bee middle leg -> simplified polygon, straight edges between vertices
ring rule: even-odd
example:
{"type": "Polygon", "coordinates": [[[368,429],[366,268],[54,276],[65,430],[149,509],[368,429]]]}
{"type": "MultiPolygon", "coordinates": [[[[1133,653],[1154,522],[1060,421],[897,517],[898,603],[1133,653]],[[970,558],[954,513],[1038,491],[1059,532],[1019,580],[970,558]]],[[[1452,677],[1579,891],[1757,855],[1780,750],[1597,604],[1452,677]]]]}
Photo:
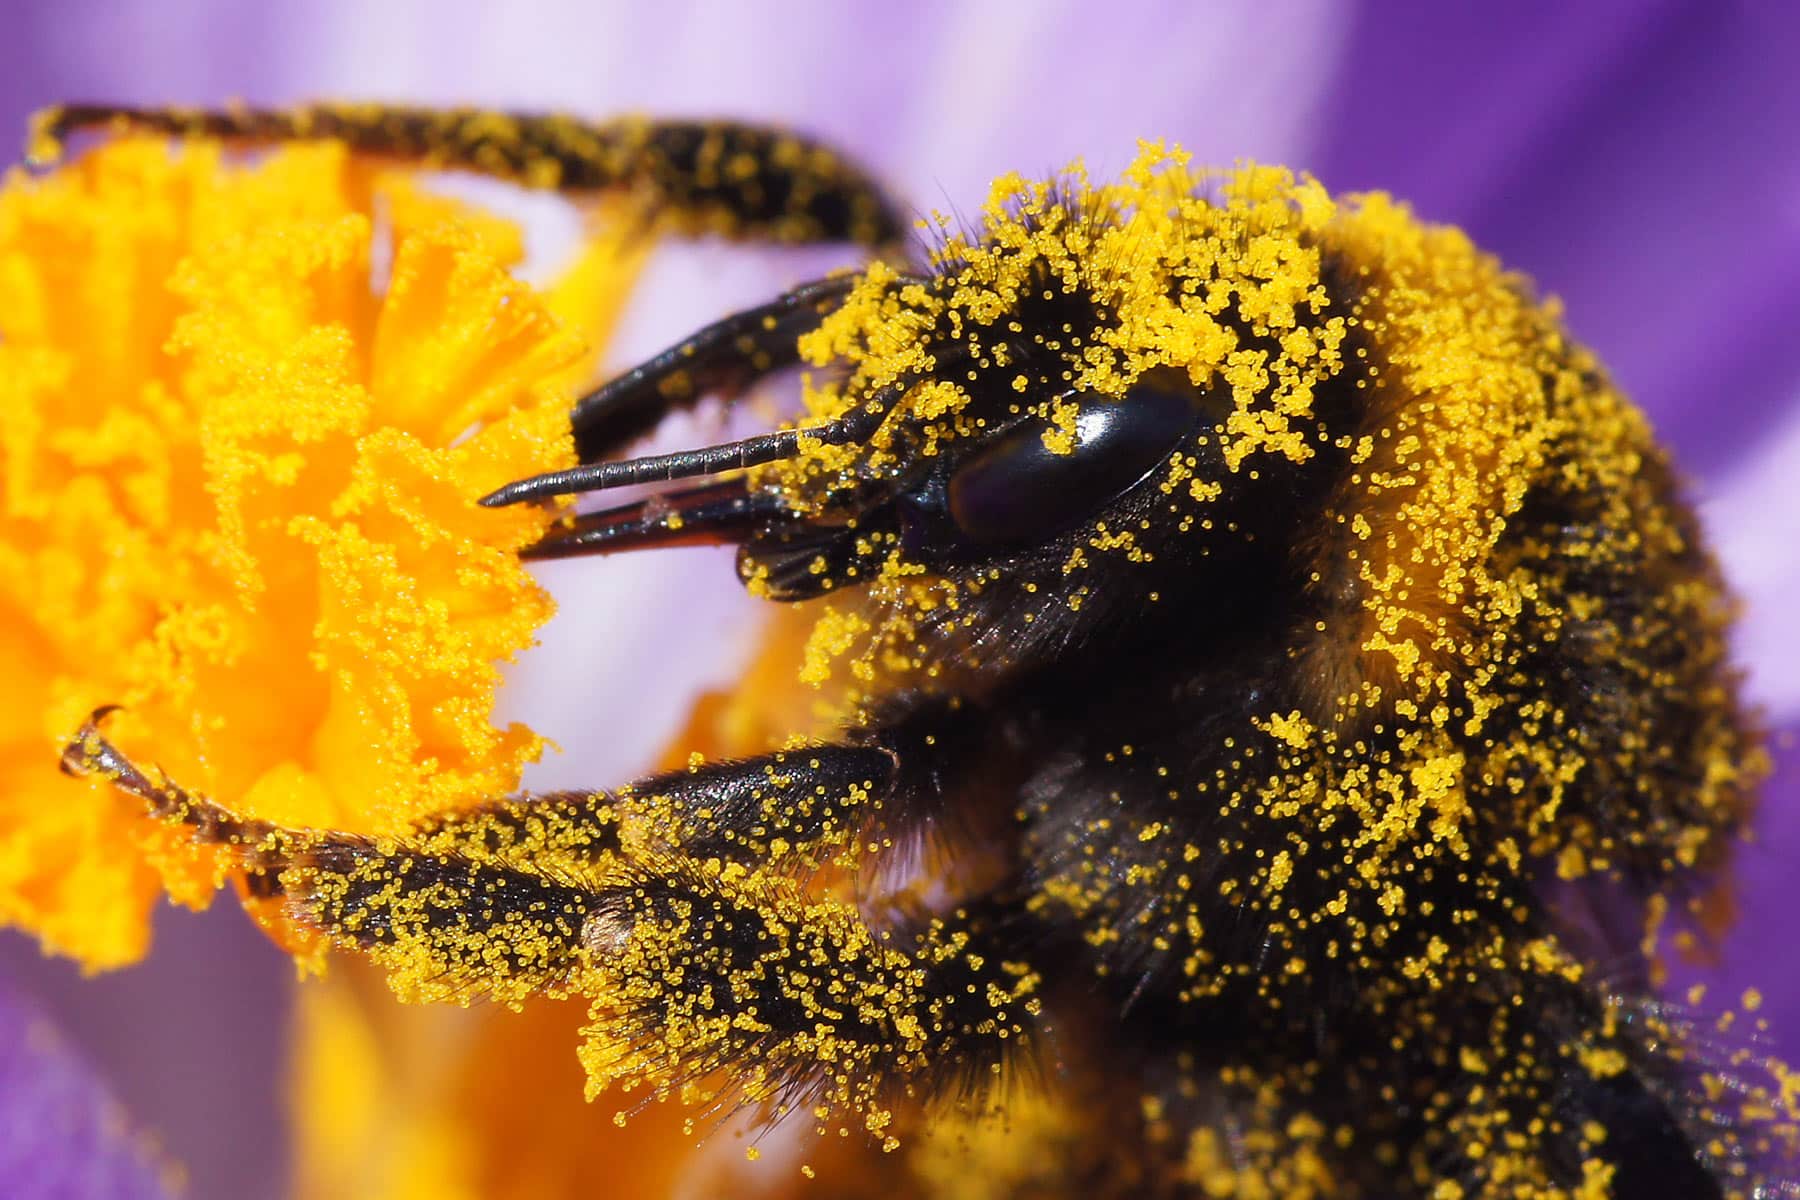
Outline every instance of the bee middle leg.
{"type": "Polygon", "coordinates": [[[75,104],[47,108],[35,116],[29,158],[40,165],[56,161],[68,136],[100,127],[257,144],[334,138],[360,154],[436,169],[469,170],[531,187],[571,193],[628,192],[675,233],[787,244],[846,243],[892,250],[905,238],[905,212],[870,174],[844,154],[806,136],[775,127],[726,121],[658,120],[630,116],[595,122],[575,116],[465,108],[425,108],[372,104],[318,104],[287,108],[206,109],[75,104]]]}

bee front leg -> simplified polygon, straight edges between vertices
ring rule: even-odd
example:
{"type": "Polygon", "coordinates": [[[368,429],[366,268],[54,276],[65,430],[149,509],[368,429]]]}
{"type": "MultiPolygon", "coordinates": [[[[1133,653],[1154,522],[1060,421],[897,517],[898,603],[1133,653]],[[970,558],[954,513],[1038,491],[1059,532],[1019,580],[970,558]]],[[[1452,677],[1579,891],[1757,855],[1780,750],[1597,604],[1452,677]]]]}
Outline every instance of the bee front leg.
{"type": "Polygon", "coordinates": [[[465,1002],[483,995],[514,1005],[533,995],[566,996],[576,989],[585,959],[582,936],[585,923],[595,910],[593,889],[549,861],[533,866],[487,850],[469,830],[459,842],[382,838],[284,826],[238,816],[125,757],[97,730],[103,709],[72,740],[62,755],[66,774],[97,774],[145,802],[153,817],[191,830],[196,841],[222,850],[256,897],[284,902],[288,919],[337,945],[367,953],[387,968],[396,991],[409,999],[465,1002]]]}
{"type": "Polygon", "coordinates": [[[358,887],[344,894],[344,911],[313,911],[305,906],[320,894],[301,866],[343,876],[360,875],[366,862],[392,857],[417,879],[436,878],[452,863],[486,864],[512,872],[595,872],[623,858],[672,855],[807,872],[830,859],[854,868],[865,838],[920,820],[926,811],[916,804],[892,808],[900,776],[898,755],[879,745],[830,744],[789,749],[747,759],[705,763],[639,780],[618,790],[522,794],[431,817],[380,849],[374,839],[340,832],[288,828],[238,815],[133,762],[106,739],[99,729],[112,707],[95,713],[64,749],[63,770],[73,775],[97,774],[145,802],[152,816],[191,829],[196,841],[228,849],[258,894],[284,894],[301,906],[295,917],[333,933],[352,932],[351,944],[368,950],[356,911],[373,903],[358,887]]]}
{"type": "Polygon", "coordinates": [[[853,846],[903,780],[895,754],[877,746],[823,746],[658,776],[611,795],[563,793],[486,805],[393,840],[281,827],[238,817],[129,762],[89,724],[64,755],[70,770],[101,773],[147,803],[153,813],[235,853],[239,867],[264,881],[263,894],[284,897],[295,920],[378,960],[407,999],[466,1001],[482,994],[514,1005],[534,994],[589,997],[593,1023],[582,1055],[594,1080],[727,1103],[750,1102],[852,1123],[885,1139],[895,1103],[934,1092],[943,1073],[982,1080],[1038,1028],[1040,977],[1023,953],[1028,924],[1019,906],[996,895],[974,899],[948,914],[879,929],[850,901],[813,891],[788,868],[853,846]]]}

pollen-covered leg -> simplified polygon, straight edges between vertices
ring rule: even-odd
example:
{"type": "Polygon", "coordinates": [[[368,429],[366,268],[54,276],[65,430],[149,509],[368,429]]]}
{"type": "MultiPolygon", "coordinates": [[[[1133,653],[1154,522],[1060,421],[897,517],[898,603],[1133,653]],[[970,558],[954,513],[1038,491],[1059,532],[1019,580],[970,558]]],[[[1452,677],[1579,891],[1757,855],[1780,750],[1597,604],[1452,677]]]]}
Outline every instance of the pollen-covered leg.
{"type": "Polygon", "coordinates": [[[340,944],[372,954],[388,966],[402,992],[420,999],[456,998],[483,992],[514,1001],[534,992],[567,992],[576,986],[575,975],[621,893],[639,887],[648,863],[677,875],[755,863],[763,873],[816,866],[831,858],[853,867],[862,835],[881,824],[898,772],[896,756],[878,747],[836,745],[804,748],[653,776],[612,794],[567,792],[509,798],[429,822],[400,839],[375,839],[342,833],[284,828],[240,817],[131,762],[100,734],[101,711],[78,733],[64,753],[66,770],[97,773],[146,802],[153,816],[190,827],[197,840],[229,849],[257,895],[285,898],[291,918],[340,944]]]}
{"type": "Polygon", "coordinates": [[[343,833],[278,827],[265,821],[244,819],[131,762],[97,731],[104,709],[79,732],[64,752],[64,769],[76,774],[97,773],[146,802],[153,816],[191,828],[196,840],[226,849],[258,898],[285,900],[288,918],[339,945],[368,953],[388,969],[396,990],[409,999],[465,1001],[481,994],[514,1004],[533,994],[567,994],[577,988],[584,957],[583,931],[598,896],[591,885],[568,872],[569,858],[546,857],[541,870],[529,869],[467,837],[454,852],[429,841],[373,839],[343,833]]]}
{"type": "Polygon", "coordinates": [[[533,995],[566,995],[585,989],[582,974],[587,960],[584,932],[596,911],[597,895],[589,881],[511,867],[496,861],[432,853],[341,835],[297,837],[275,876],[295,919],[326,934],[333,942],[368,953],[388,969],[394,989],[408,1000],[463,1001],[481,995],[516,1004],[533,995]]]}
{"type": "Polygon", "coordinates": [[[483,855],[516,864],[550,861],[595,862],[608,855],[635,857],[672,854],[693,859],[719,859],[771,868],[810,867],[836,857],[853,866],[865,836],[890,836],[921,818],[923,797],[900,794],[898,757],[882,747],[833,744],[784,750],[749,759],[701,764],[637,781],[615,792],[564,792],[513,797],[462,812],[446,814],[417,829],[413,842],[438,853],[483,855]]]}
{"type": "Polygon", "coordinates": [[[1022,954],[1023,929],[1011,908],[990,899],[893,933],[878,932],[850,903],[807,897],[786,879],[716,861],[672,863],[610,892],[588,930],[597,986],[583,1059],[596,1087],[615,1085],[719,1105],[756,1103],[777,1117],[798,1110],[810,1113],[822,1129],[890,1136],[896,1105],[981,1089],[1038,1027],[1040,976],[1022,954]]]}
{"type": "Polygon", "coordinates": [[[875,247],[896,245],[905,232],[901,211],[861,168],[823,144],[787,131],[729,122],[660,121],[634,117],[592,123],[575,117],[471,109],[431,109],[344,103],[269,110],[243,107],[221,110],[74,105],[46,109],[36,117],[29,153],[35,163],[55,162],[65,138],[79,130],[103,126],[257,142],[315,139],[340,139],[358,152],[441,168],[473,170],[532,187],[570,191],[627,190],[643,196],[647,210],[680,232],[783,243],[848,242],[875,247]]]}
{"type": "Polygon", "coordinates": [[[60,762],[61,771],[71,776],[102,775],[114,786],[146,802],[152,815],[171,823],[191,827],[196,839],[213,845],[238,847],[250,860],[281,831],[267,822],[241,819],[209,801],[193,797],[155,770],[146,772],[117,750],[100,732],[100,725],[118,706],[106,706],[95,711],[65,747],[60,762]]]}
{"type": "Polygon", "coordinates": [[[164,819],[189,824],[201,839],[236,848],[243,869],[264,881],[263,895],[284,897],[295,920],[382,963],[407,999],[465,1001],[480,994],[515,1004],[534,994],[590,996],[593,1023],[583,1057],[597,1085],[617,1083],[726,1104],[756,1102],[888,1137],[895,1104],[985,1079],[1037,1027],[1039,974],[1025,959],[1026,924],[1016,907],[996,899],[977,900],[943,918],[917,919],[883,931],[849,901],[811,892],[785,869],[844,849],[849,857],[895,787],[898,759],[876,747],[826,746],[654,777],[611,797],[565,793],[500,802],[438,823],[401,839],[377,839],[245,822],[130,763],[89,724],[66,752],[70,769],[102,772],[164,819]],[[706,1082],[729,1067],[729,1083],[706,1082]]]}

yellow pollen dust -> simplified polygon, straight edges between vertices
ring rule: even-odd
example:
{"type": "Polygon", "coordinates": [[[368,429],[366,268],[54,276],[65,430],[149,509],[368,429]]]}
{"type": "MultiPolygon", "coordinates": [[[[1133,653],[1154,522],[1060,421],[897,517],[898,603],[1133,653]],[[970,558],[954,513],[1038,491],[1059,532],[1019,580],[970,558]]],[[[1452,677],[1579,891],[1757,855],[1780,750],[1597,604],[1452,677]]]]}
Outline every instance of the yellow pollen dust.
{"type": "MultiPolygon", "coordinates": [[[[543,527],[541,511],[481,511],[472,501],[504,481],[571,462],[566,416],[571,384],[587,364],[585,342],[542,296],[508,274],[522,252],[517,230],[375,172],[332,143],[276,150],[251,166],[232,162],[212,143],[113,142],[50,176],[10,175],[0,193],[0,483],[0,639],[12,672],[0,747],[0,918],[92,969],[126,965],[146,951],[149,910],[162,892],[201,906],[221,880],[218,860],[153,822],[104,780],[72,780],[57,773],[58,748],[96,706],[124,704],[108,730],[125,748],[249,818],[373,833],[398,830],[422,814],[511,790],[543,744],[529,729],[491,723],[500,663],[528,646],[552,607],[514,554],[543,527]]],[[[570,276],[584,303],[623,286],[639,260],[619,255],[570,276]]]]}

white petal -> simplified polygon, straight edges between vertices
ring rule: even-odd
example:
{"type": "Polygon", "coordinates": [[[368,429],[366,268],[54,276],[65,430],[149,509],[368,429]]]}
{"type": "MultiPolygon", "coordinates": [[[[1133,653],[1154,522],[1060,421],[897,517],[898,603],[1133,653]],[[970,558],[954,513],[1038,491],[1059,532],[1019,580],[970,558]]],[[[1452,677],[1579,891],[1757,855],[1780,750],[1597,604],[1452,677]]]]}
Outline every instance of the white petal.
{"type": "Polygon", "coordinates": [[[1737,656],[1747,669],[1750,693],[1776,725],[1800,720],[1800,498],[1800,404],[1789,404],[1783,423],[1770,431],[1754,454],[1721,482],[1701,504],[1702,516],[1727,578],[1745,608],[1734,638],[1737,656]]]}

